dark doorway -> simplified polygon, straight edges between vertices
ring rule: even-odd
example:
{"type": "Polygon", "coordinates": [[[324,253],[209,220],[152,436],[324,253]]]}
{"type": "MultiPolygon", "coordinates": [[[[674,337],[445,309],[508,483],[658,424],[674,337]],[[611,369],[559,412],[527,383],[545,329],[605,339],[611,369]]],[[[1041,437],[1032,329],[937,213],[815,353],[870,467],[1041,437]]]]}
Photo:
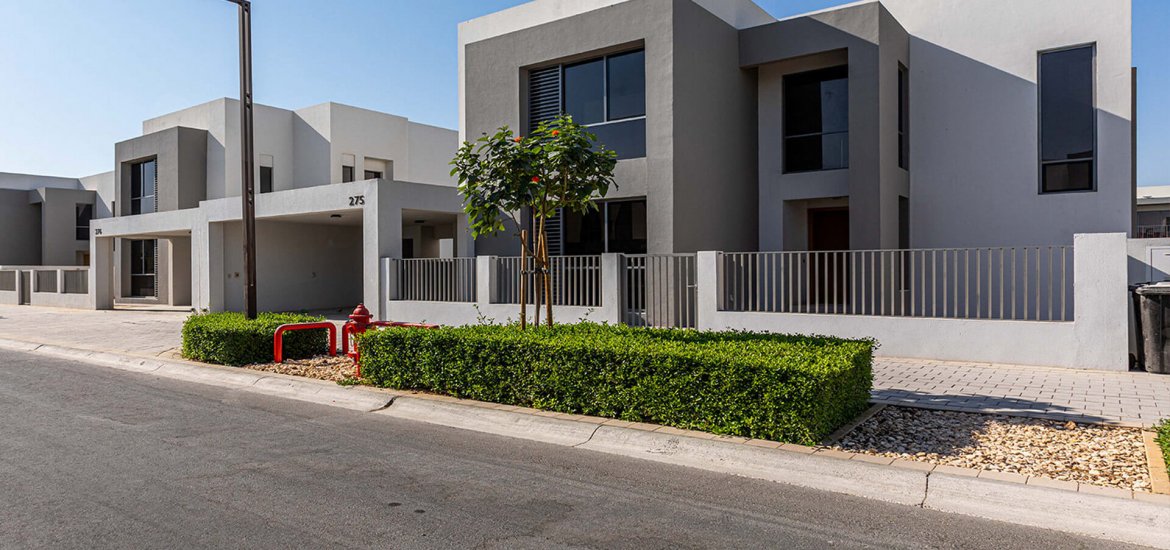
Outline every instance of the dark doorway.
{"type": "Polygon", "coordinates": [[[414,240],[411,238],[403,238],[402,241],[402,259],[415,259],[414,250],[414,240]]]}
{"type": "Polygon", "coordinates": [[[808,209],[809,233],[809,240],[808,247],[810,251],[840,251],[849,249],[849,215],[847,206],[837,208],[808,209]]]}
{"type": "Polygon", "coordinates": [[[849,250],[849,213],[847,207],[808,209],[808,249],[812,252],[823,252],[812,255],[813,269],[811,284],[814,290],[811,295],[815,301],[813,312],[822,312],[826,313],[842,311],[848,302],[847,282],[850,269],[850,258],[848,253],[829,254],[824,252],[837,252],[849,250]]]}

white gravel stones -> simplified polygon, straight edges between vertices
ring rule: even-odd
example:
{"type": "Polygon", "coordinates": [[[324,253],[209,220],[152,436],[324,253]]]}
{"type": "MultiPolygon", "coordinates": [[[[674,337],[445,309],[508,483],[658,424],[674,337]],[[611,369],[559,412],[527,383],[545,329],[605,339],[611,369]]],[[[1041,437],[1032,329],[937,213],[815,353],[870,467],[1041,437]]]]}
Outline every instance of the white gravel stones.
{"type": "Polygon", "coordinates": [[[1151,483],[1140,429],[1054,421],[1019,417],[895,407],[887,407],[843,437],[833,448],[857,453],[913,460],[960,467],[1022,474],[1141,491],[1150,491],[1151,483]]]}

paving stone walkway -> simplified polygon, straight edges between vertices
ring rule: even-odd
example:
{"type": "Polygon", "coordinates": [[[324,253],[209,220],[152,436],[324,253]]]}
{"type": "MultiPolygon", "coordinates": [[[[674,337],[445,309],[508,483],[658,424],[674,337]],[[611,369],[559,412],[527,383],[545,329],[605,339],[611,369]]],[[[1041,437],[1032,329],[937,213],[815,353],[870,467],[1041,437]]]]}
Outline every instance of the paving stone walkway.
{"type": "MultiPolygon", "coordinates": [[[[996,413],[1086,422],[1104,422],[1131,425],[1151,425],[1163,418],[1170,418],[1170,376],[1141,373],[1090,371],[1024,366],[977,364],[883,357],[875,360],[873,400],[878,403],[970,412],[996,413]]],[[[188,313],[178,311],[140,310],[93,311],[0,305],[0,338],[135,355],[159,355],[180,346],[180,328],[188,313]]],[[[345,318],[341,313],[330,317],[345,318]]]]}
{"type": "Polygon", "coordinates": [[[873,400],[880,403],[969,412],[997,413],[1053,419],[1149,426],[1164,418],[1170,418],[1170,375],[1156,375],[1143,372],[1109,372],[1009,365],[977,364],[882,357],[875,360],[873,400]]]}

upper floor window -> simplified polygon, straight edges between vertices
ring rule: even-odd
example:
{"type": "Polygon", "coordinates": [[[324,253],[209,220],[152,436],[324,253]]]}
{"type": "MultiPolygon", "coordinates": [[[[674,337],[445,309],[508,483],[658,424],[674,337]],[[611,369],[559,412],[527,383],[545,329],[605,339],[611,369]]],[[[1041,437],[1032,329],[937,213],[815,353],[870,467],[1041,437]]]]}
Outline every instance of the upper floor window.
{"type": "Polygon", "coordinates": [[[848,66],[840,66],[784,76],[783,82],[784,160],[784,172],[798,172],[847,168],[849,155],[848,130],[849,115],[848,104],[848,66]]]}
{"type": "Polygon", "coordinates": [[[373,179],[379,179],[383,176],[382,172],[373,170],[368,170],[368,169],[364,171],[364,179],[368,180],[373,179]]]}
{"type": "Polygon", "coordinates": [[[1091,45],[1040,53],[1038,75],[1039,98],[1040,174],[1042,193],[1073,191],[1093,191],[1095,187],[1096,122],[1095,103],[1095,48],[1091,45]]]}
{"type": "Polygon", "coordinates": [[[77,204],[75,208],[76,221],[75,236],[76,240],[89,240],[90,224],[92,219],[93,205],[87,204],[77,204]]]}
{"type": "Polygon", "coordinates": [[[153,158],[152,160],[131,164],[130,191],[130,215],[156,212],[157,162],[153,158]]]}
{"type": "Polygon", "coordinates": [[[273,191],[273,167],[269,166],[261,166],[259,170],[260,172],[259,182],[260,186],[260,193],[269,193],[273,191]]]}
{"type": "Polygon", "coordinates": [[[562,65],[530,71],[529,78],[529,131],[533,130],[542,122],[563,113],[571,115],[577,123],[587,126],[602,144],[617,152],[619,159],[645,157],[645,50],[636,50],[567,65],[562,65]]]}
{"type": "Polygon", "coordinates": [[[899,167],[908,171],[910,165],[909,158],[909,70],[903,65],[899,63],[898,78],[898,156],[899,167]]]}

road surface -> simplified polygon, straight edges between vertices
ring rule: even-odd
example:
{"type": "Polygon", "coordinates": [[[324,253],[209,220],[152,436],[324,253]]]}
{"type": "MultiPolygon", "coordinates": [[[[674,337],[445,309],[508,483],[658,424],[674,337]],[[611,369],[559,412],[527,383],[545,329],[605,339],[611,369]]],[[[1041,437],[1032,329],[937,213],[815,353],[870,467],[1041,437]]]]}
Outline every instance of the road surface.
{"type": "Polygon", "coordinates": [[[344,548],[792,548],[857,547],[1031,548],[1124,547],[1091,539],[667,465],[405,421],[19,353],[0,351],[0,548],[246,547],[251,548],[333,547],[344,548]]]}

